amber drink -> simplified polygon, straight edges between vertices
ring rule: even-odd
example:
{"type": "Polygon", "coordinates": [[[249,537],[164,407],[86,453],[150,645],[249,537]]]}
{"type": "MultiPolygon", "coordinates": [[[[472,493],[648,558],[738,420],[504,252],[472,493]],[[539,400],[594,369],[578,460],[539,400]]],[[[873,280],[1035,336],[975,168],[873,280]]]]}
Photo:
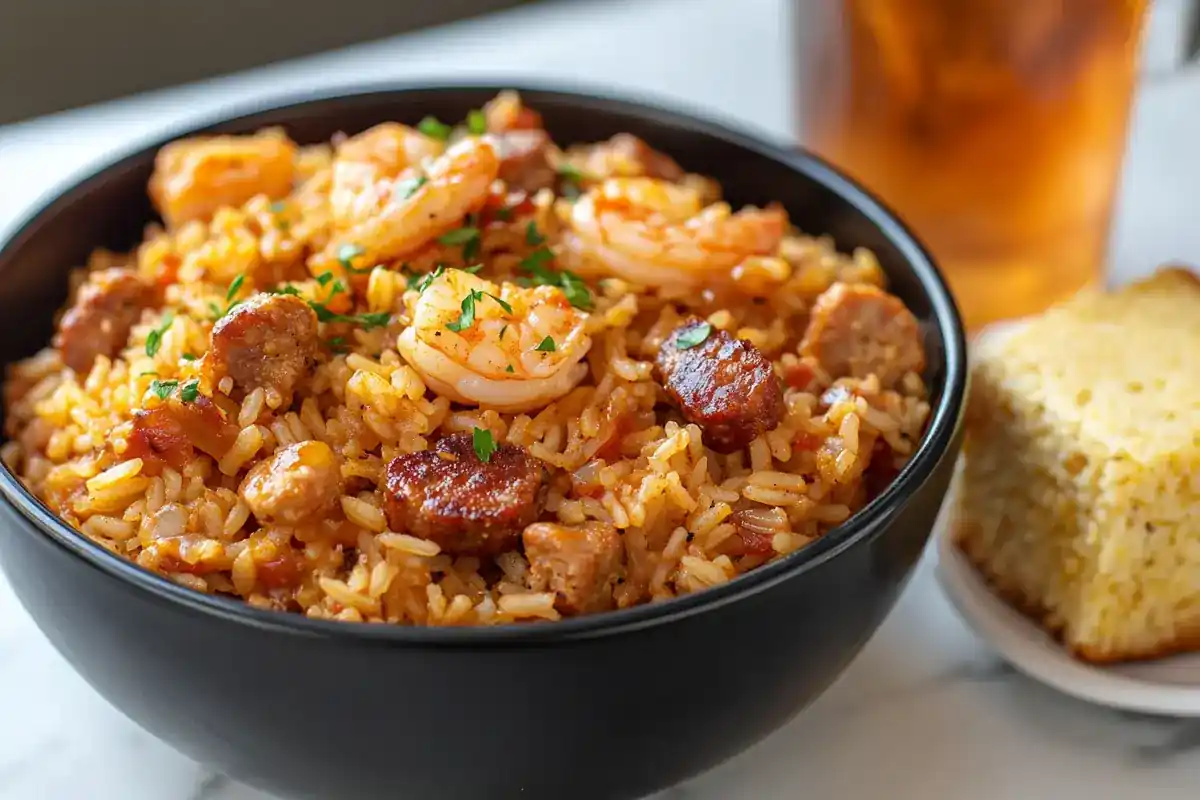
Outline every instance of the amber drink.
{"type": "Polygon", "coordinates": [[[800,117],[803,143],[861,181],[900,213],[928,243],[950,281],[970,327],[1036,312],[1102,276],[1137,70],[1137,53],[1147,2],[1141,0],[800,0],[795,4],[801,62],[800,117]]]}

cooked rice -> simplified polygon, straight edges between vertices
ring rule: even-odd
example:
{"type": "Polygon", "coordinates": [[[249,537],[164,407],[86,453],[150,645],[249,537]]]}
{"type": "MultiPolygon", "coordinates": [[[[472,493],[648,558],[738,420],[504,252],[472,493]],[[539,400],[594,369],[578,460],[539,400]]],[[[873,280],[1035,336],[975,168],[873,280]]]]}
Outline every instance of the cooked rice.
{"type": "MultiPolygon", "coordinates": [[[[525,414],[461,407],[434,392],[396,350],[396,337],[408,324],[409,271],[426,274],[437,264],[465,266],[460,246],[431,243],[403,263],[384,263],[355,279],[359,306],[338,313],[389,312],[391,325],[340,331],[289,404],[273,389],[256,388],[236,403],[230,376],[203,388],[238,431],[230,448],[216,461],[200,452],[188,464],[147,475],[141,459],[126,456],[134,413],[155,405],[151,381],[200,378],[199,359],[210,349],[211,306],[224,307],[229,286],[241,276],[263,291],[285,277],[309,300],[323,288],[305,272],[333,235],[329,201],[334,148],[323,145],[298,149],[296,186],[287,198],[254,197],[238,207],[221,207],[209,222],[189,221],[169,230],[151,225],[141,246],[127,255],[96,251],[88,268],[127,266],[164,289],[159,306],[147,310],[116,357],[98,356],[88,375],[75,375],[52,347],[11,368],[6,388],[8,441],[0,455],[38,497],[88,538],[190,589],[239,597],[257,607],[299,612],[315,618],[417,625],[495,624],[560,618],[555,593],[539,587],[520,548],[486,559],[445,554],[436,542],[387,526],[383,469],[396,456],[428,449],[443,434],[481,429],[545,462],[552,471],[542,519],[568,526],[600,521],[618,528],[623,545],[621,576],[611,590],[615,605],[623,607],[718,586],[767,561],[799,550],[844,521],[869,499],[880,463],[884,478],[894,474],[922,435],[929,409],[921,376],[909,373],[896,389],[834,373],[796,353],[814,299],[836,281],[883,285],[883,272],[869,251],[840,254],[829,239],[789,232],[775,253],[750,256],[731,271],[733,291],[714,299],[636,286],[616,277],[590,282],[588,375],[564,397],[525,414]],[[742,450],[724,455],[704,446],[703,432],[666,403],[653,366],[659,344],[690,313],[757,346],[784,378],[802,368],[812,379],[784,387],[786,411],[778,425],[742,450]],[[313,440],[327,444],[336,455],[343,493],[329,518],[292,526],[259,522],[241,487],[247,473],[286,446],[313,440]],[[767,543],[764,550],[747,551],[745,536],[767,543]],[[152,353],[146,342],[158,330],[159,347],[152,353]]],[[[510,218],[482,224],[478,258],[490,280],[512,279],[534,248],[527,235],[530,222],[558,249],[569,202],[543,189],[510,218]]],[[[589,159],[590,169],[631,169],[625,159],[589,159]]],[[[697,175],[680,179],[712,197],[720,188],[697,175]]]]}

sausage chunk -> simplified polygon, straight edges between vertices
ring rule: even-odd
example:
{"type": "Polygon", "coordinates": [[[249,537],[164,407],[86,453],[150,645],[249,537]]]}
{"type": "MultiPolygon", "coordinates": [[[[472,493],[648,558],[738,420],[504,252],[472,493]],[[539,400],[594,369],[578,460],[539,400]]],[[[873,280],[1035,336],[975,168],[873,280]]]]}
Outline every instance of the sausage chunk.
{"type": "Polygon", "coordinates": [[[613,525],[590,521],[576,528],[550,523],[537,523],[526,528],[522,536],[525,552],[530,564],[534,588],[556,592],[555,608],[565,616],[608,610],[614,606],[612,590],[619,576],[624,551],[621,539],[613,525]]]}
{"type": "Polygon", "coordinates": [[[496,140],[500,161],[499,177],[511,188],[533,194],[541,189],[553,187],[558,171],[549,163],[547,152],[552,140],[544,130],[516,130],[497,136],[496,140]]]}
{"type": "Polygon", "coordinates": [[[863,378],[875,374],[884,388],[891,388],[908,372],[921,372],[925,366],[925,355],[919,323],[900,299],[872,285],[835,283],[817,298],[813,306],[808,325],[800,345],[800,355],[814,357],[831,376],[863,378]]]}
{"type": "Polygon", "coordinates": [[[205,359],[205,368],[214,387],[226,376],[231,377],[236,386],[247,392],[260,387],[266,391],[269,404],[276,408],[288,403],[295,385],[309,370],[317,354],[318,342],[318,318],[306,302],[293,295],[258,294],[237,306],[214,325],[211,335],[211,348],[205,359]]]}
{"type": "Polygon", "coordinates": [[[259,193],[274,199],[284,198],[291,191],[295,174],[296,145],[276,129],[249,136],[192,137],[168,144],[157,153],[154,172],[149,183],[149,192],[156,208],[170,229],[193,220],[207,221],[222,206],[240,206],[259,193]]]}
{"type": "Polygon", "coordinates": [[[339,464],[332,449],[325,442],[311,440],[297,443],[278,449],[272,457],[257,464],[247,474],[240,487],[240,494],[260,522],[293,525],[328,514],[338,503],[341,493],[341,476],[339,464]]]}
{"type": "Polygon", "coordinates": [[[785,413],[782,386],[770,363],[752,343],[737,339],[727,332],[708,327],[708,323],[693,319],[676,328],[663,344],[658,354],[657,365],[661,382],[671,400],[678,406],[685,418],[703,428],[705,445],[721,453],[731,453],[743,448],[759,435],[776,427],[785,413]],[[707,330],[711,331],[703,340],[693,344],[707,330]]]}
{"type": "Polygon", "coordinates": [[[61,353],[65,364],[81,376],[89,372],[97,356],[103,355],[114,357],[125,347],[131,330],[143,311],[153,301],[153,289],[132,270],[124,268],[108,268],[91,273],[78,291],[74,303],[63,316],[54,343],[61,353]]]}
{"type": "Polygon", "coordinates": [[[173,395],[153,409],[135,411],[132,429],[125,454],[129,458],[143,458],[143,473],[158,476],[165,465],[180,471],[195,457],[195,449],[219,460],[234,443],[239,430],[210,399],[201,395],[191,402],[183,402],[177,395],[173,395]]]}
{"type": "Polygon", "coordinates": [[[520,446],[505,444],[496,448],[487,463],[480,461],[473,448],[471,434],[453,434],[438,441],[434,449],[402,455],[392,460],[387,467],[385,502],[389,524],[394,529],[433,541],[449,554],[488,556],[515,549],[522,530],[538,518],[543,508],[546,473],[544,465],[520,446]]]}

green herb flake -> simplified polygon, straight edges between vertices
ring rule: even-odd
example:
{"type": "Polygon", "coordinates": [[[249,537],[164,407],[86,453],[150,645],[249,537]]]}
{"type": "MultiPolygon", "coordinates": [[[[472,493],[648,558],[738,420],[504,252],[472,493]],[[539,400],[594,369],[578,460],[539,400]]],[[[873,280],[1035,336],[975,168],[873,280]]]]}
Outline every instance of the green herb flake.
{"type": "Polygon", "coordinates": [[[316,279],[319,285],[324,286],[334,279],[334,276],[332,272],[325,272],[318,275],[316,279]]]}
{"type": "Polygon", "coordinates": [[[366,274],[370,272],[373,267],[357,268],[353,265],[353,260],[364,254],[365,250],[362,246],[352,243],[348,243],[340,246],[337,252],[337,259],[340,265],[348,272],[352,274],[366,274]]]}
{"type": "Polygon", "coordinates": [[[164,315],[161,323],[159,327],[151,331],[147,336],[145,344],[145,351],[147,356],[153,357],[160,351],[162,338],[170,328],[174,321],[175,315],[173,310],[168,310],[164,315]]]}
{"type": "Polygon", "coordinates": [[[290,284],[286,284],[272,290],[272,294],[283,295],[300,296],[301,292],[294,286],[290,284]]]}
{"type": "Polygon", "coordinates": [[[437,241],[442,244],[451,246],[465,244],[473,240],[478,239],[480,232],[478,228],[470,226],[466,226],[448,232],[438,237],[437,241]]]}
{"type": "Polygon", "coordinates": [[[481,263],[466,267],[463,267],[461,271],[465,272],[472,275],[477,274],[481,271],[484,265],[481,263]]]}
{"type": "Polygon", "coordinates": [[[492,434],[490,430],[473,427],[472,442],[474,451],[481,462],[488,463],[495,452],[497,447],[492,434]]]}
{"type": "Polygon", "coordinates": [[[157,376],[158,374],[156,371],[150,370],[139,372],[138,377],[149,376],[157,376]]]}
{"type": "Polygon", "coordinates": [[[150,391],[161,399],[166,400],[179,385],[179,380],[159,380],[155,379],[150,385],[150,391]]]}
{"type": "Polygon", "coordinates": [[[198,357],[194,354],[190,353],[185,353],[181,355],[181,359],[185,361],[189,361],[189,362],[197,360],[198,357]]]}
{"type": "Polygon", "coordinates": [[[199,379],[191,379],[184,383],[180,389],[180,397],[183,402],[188,403],[192,403],[196,401],[199,396],[199,379]]]}
{"type": "Polygon", "coordinates": [[[528,245],[533,246],[539,246],[545,242],[545,237],[541,235],[537,228],[536,223],[532,220],[527,223],[525,234],[525,240],[528,245]]]}
{"type": "Polygon", "coordinates": [[[422,276],[416,276],[417,280],[415,284],[409,286],[422,294],[435,281],[445,273],[445,269],[444,265],[439,264],[433,271],[422,276]]]}
{"type": "Polygon", "coordinates": [[[711,335],[712,329],[712,325],[706,321],[697,325],[690,327],[675,338],[675,347],[680,350],[684,350],[693,348],[704,342],[711,335]]]}
{"type": "Polygon", "coordinates": [[[544,265],[553,259],[553,253],[544,247],[534,251],[519,263],[519,268],[530,273],[533,285],[545,285],[560,288],[572,306],[587,311],[592,309],[594,305],[591,291],[583,280],[568,270],[555,271],[544,265]]]}
{"type": "Polygon", "coordinates": [[[555,352],[557,348],[554,340],[551,336],[547,336],[538,344],[535,350],[543,352],[555,352]]]}
{"type": "Polygon", "coordinates": [[[591,292],[583,280],[570,271],[564,270],[559,273],[560,277],[560,286],[570,305],[585,311],[593,310],[594,304],[591,292]]]}
{"type": "Polygon", "coordinates": [[[577,185],[588,179],[587,176],[578,168],[572,164],[565,162],[558,165],[558,174],[565,180],[573,184],[577,185]]]}
{"type": "Polygon", "coordinates": [[[228,302],[234,298],[243,286],[245,279],[245,274],[239,274],[233,279],[228,288],[224,299],[228,302]]]}
{"type": "Polygon", "coordinates": [[[487,123],[486,116],[482,110],[474,109],[468,112],[466,119],[467,130],[474,135],[484,135],[487,131],[487,123]]]}
{"type": "Polygon", "coordinates": [[[418,123],[417,129],[423,134],[431,138],[443,141],[448,140],[453,130],[451,126],[443,123],[434,116],[427,116],[418,123]]]}
{"type": "Polygon", "coordinates": [[[476,302],[484,297],[484,293],[477,290],[470,290],[467,295],[461,302],[461,311],[460,316],[457,320],[446,325],[449,330],[456,332],[461,332],[469,328],[474,324],[476,308],[475,307],[476,302]]]}
{"type": "Polygon", "coordinates": [[[494,219],[498,221],[510,221],[513,216],[513,210],[507,207],[499,207],[493,213],[494,219]]]}
{"type": "Polygon", "coordinates": [[[364,313],[351,318],[350,321],[355,322],[365,329],[368,330],[378,327],[386,326],[390,322],[391,318],[390,312],[385,312],[364,313]]]}
{"type": "Polygon", "coordinates": [[[514,367],[510,364],[506,366],[505,372],[510,374],[515,372],[514,367]]]}
{"type": "Polygon", "coordinates": [[[502,341],[508,328],[508,324],[504,324],[500,330],[498,336],[498,341],[502,341]]]}
{"type": "Polygon", "coordinates": [[[397,183],[395,189],[395,193],[402,199],[409,199],[423,186],[428,182],[428,178],[424,175],[413,178],[406,179],[397,183]]]}
{"type": "Polygon", "coordinates": [[[507,314],[514,314],[513,309],[511,305],[496,295],[489,294],[488,296],[492,298],[507,314]]]}

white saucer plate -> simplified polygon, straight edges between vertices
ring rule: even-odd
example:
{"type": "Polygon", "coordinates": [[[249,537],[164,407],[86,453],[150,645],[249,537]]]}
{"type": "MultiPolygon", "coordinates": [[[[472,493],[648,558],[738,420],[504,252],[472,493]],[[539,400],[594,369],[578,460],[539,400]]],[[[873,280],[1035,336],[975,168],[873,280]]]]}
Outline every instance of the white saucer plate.
{"type": "Polygon", "coordinates": [[[981,575],[953,543],[948,524],[942,523],[935,533],[938,578],[950,601],[969,626],[1019,671],[1066,694],[1094,703],[1126,711],[1182,717],[1200,717],[1200,653],[1142,662],[1133,662],[1101,666],[1088,664],[1074,659],[1065,648],[1029,618],[1012,608],[994,593],[981,575]]]}

